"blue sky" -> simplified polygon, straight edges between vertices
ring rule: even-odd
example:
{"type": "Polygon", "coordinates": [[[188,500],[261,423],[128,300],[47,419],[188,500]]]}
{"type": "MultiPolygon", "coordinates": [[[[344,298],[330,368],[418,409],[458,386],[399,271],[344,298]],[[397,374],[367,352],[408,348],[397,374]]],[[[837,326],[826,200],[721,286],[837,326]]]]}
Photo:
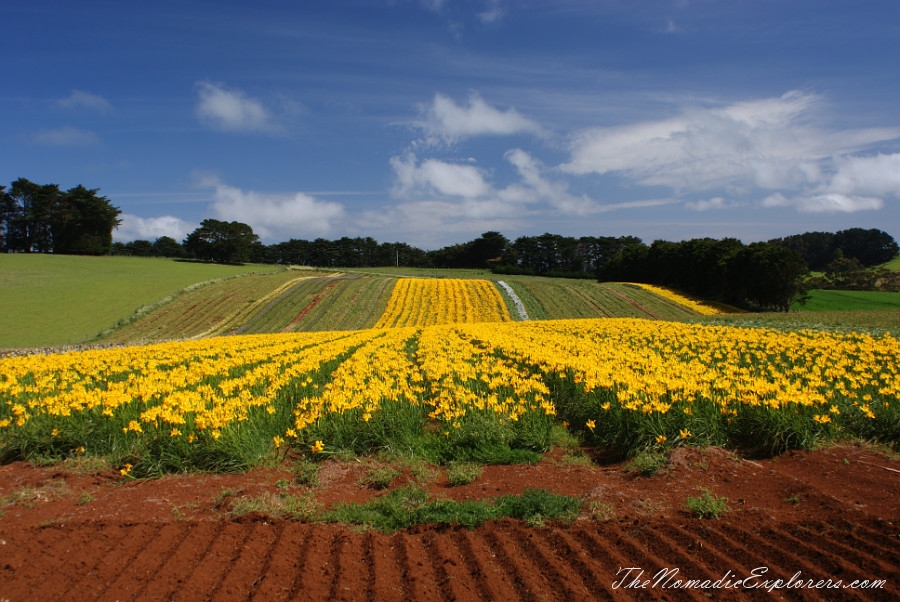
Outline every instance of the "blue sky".
{"type": "Polygon", "coordinates": [[[0,60],[4,82],[0,97],[0,184],[24,177],[36,182],[97,188],[124,212],[115,240],[182,238],[207,217],[248,222],[267,244],[294,238],[370,236],[381,242],[404,241],[427,250],[472,239],[491,229],[512,238],[549,232],[573,236],[637,235],[646,241],[730,236],[747,242],[815,230],[880,227],[900,239],[900,6],[896,0],[509,0],[155,1],[34,0],[2,3],[4,42],[0,60]]]}

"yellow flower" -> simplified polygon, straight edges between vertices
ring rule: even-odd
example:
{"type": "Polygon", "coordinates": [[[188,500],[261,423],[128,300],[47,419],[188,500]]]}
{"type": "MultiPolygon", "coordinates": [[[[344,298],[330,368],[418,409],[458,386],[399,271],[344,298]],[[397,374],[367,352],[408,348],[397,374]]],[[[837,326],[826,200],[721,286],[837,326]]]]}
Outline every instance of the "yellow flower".
{"type": "Polygon", "coordinates": [[[829,416],[825,415],[814,415],[813,420],[821,424],[825,424],[830,422],[831,418],[829,416]]]}
{"type": "Polygon", "coordinates": [[[594,429],[596,425],[594,420],[593,419],[586,421],[586,427],[591,430],[595,430],[594,429]]]}
{"type": "Polygon", "coordinates": [[[190,433],[187,439],[189,444],[194,442],[196,440],[196,436],[194,433],[190,433]]]}
{"type": "Polygon", "coordinates": [[[276,449],[280,448],[281,444],[285,441],[282,437],[278,436],[274,436],[273,438],[274,444],[276,449]]]}
{"type": "Polygon", "coordinates": [[[133,467],[133,465],[129,463],[126,463],[122,469],[120,469],[120,473],[123,477],[124,476],[128,475],[131,471],[133,467]]]}
{"type": "Polygon", "coordinates": [[[172,437],[176,437],[181,435],[182,434],[180,430],[176,428],[173,428],[170,433],[171,438],[172,437]]]}
{"type": "Polygon", "coordinates": [[[663,435],[658,435],[655,440],[657,444],[662,444],[667,441],[667,436],[663,435]]]}
{"type": "Polygon", "coordinates": [[[76,453],[80,454],[84,454],[85,452],[86,451],[84,446],[78,446],[75,450],[76,453]]]}
{"type": "Polygon", "coordinates": [[[321,452],[324,450],[325,446],[323,442],[319,440],[317,440],[314,445],[312,445],[310,449],[313,454],[316,454],[321,452]]]}
{"type": "Polygon", "coordinates": [[[58,436],[60,433],[59,429],[55,428],[53,428],[51,432],[51,436],[54,437],[58,436]]]}
{"type": "Polygon", "coordinates": [[[686,439],[690,437],[691,435],[690,431],[686,428],[681,430],[680,429],[679,434],[681,439],[686,439]]]}

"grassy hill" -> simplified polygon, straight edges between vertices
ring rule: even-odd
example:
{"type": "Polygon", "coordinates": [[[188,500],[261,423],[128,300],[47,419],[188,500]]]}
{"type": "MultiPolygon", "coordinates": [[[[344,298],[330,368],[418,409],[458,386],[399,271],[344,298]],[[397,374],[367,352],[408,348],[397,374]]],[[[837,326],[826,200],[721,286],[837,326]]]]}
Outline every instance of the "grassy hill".
{"type": "Polygon", "coordinates": [[[129,316],[139,307],[155,302],[192,284],[253,273],[272,272],[280,269],[273,266],[230,266],[184,262],[162,259],[119,257],[90,257],[37,254],[0,254],[0,348],[45,346],[78,343],[96,336],[102,329],[111,327],[118,321],[129,316]]]}

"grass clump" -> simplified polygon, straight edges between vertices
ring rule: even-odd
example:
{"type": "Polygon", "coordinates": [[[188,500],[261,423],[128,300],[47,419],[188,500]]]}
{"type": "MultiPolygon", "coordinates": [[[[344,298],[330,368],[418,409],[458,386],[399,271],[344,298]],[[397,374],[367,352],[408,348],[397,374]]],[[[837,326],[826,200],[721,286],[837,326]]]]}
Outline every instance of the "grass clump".
{"type": "Polygon", "coordinates": [[[698,518],[717,518],[724,512],[730,511],[730,507],[727,504],[728,498],[716,496],[711,490],[704,488],[700,488],[701,494],[698,498],[693,496],[688,497],[684,507],[698,518]]]}
{"type": "Polygon", "coordinates": [[[396,478],[400,475],[400,471],[388,465],[383,466],[377,466],[369,469],[365,475],[361,480],[361,484],[379,490],[387,489],[396,478]]]}
{"type": "Polygon", "coordinates": [[[310,496],[298,496],[290,494],[286,488],[282,488],[278,493],[265,493],[253,498],[242,497],[234,499],[231,504],[230,516],[235,517],[253,513],[261,513],[272,517],[296,520],[311,520],[316,516],[317,506],[314,499],[310,496]]]}
{"type": "Polygon", "coordinates": [[[320,465],[308,459],[301,459],[293,464],[292,469],[293,481],[295,484],[313,487],[318,486],[320,482],[319,475],[320,465]]]}
{"type": "Polygon", "coordinates": [[[631,460],[625,464],[625,469],[629,471],[634,471],[638,472],[644,476],[652,476],[664,468],[667,463],[667,455],[661,452],[650,450],[646,450],[641,452],[631,460]]]}
{"type": "Polygon", "coordinates": [[[447,469],[447,475],[449,486],[462,486],[473,482],[483,473],[483,467],[477,463],[467,462],[452,462],[447,469]]]}
{"type": "Polygon", "coordinates": [[[396,489],[381,497],[362,504],[341,504],[324,516],[327,521],[366,526],[384,532],[390,532],[421,524],[452,524],[473,528],[486,521],[506,517],[524,520],[533,525],[539,525],[548,520],[572,521],[577,515],[582,504],[578,499],[534,489],[525,491],[521,496],[512,495],[504,496],[493,501],[461,501],[431,498],[423,488],[413,485],[396,489]]]}

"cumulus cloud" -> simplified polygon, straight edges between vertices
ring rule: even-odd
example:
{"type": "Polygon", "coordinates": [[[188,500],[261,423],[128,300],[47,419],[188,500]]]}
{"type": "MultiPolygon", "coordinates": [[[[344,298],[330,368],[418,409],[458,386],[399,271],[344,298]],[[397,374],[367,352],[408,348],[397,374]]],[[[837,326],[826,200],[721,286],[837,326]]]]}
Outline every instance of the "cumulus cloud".
{"type": "Polygon", "coordinates": [[[428,143],[452,143],[468,137],[487,135],[509,135],[523,133],[543,135],[543,130],[537,122],[523,116],[514,109],[500,110],[488,104],[475,92],[470,96],[468,106],[458,105],[450,98],[437,92],[431,104],[421,109],[425,118],[415,124],[424,131],[428,143]]]}
{"type": "Polygon", "coordinates": [[[828,187],[832,192],[847,194],[864,194],[900,197],[900,153],[886,155],[882,154],[869,157],[852,156],[839,158],[836,162],[836,171],[830,181],[828,187]]]}
{"type": "MultiPolygon", "coordinates": [[[[774,191],[762,205],[767,206],[792,205],[803,211],[855,211],[877,208],[876,197],[897,193],[897,160],[894,155],[864,158],[851,155],[875,144],[900,137],[900,128],[886,128],[836,132],[814,125],[821,99],[814,95],[793,91],[780,97],[739,103],[717,108],[694,108],[668,119],[614,127],[587,129],[574,136],[570,145],[571,158],[559,168],[570,174],[615,174],[638,184],[669,187],[679,194],[721,189],[740,195],[756,189],[774,191]]],[[[699,210],[717,208],[717,203],[697,202],[687,206],[699,210]]]]}
{"type": "Polygon", "coordinates": [[[570,193],[568,182],[547,177],[548,168],[523,149],[512,149],[503,156],[516,170],[519,179],[503,187],[497,187],[490,181],[488,172],[474,165],[447,162],[431,158],[420,161],[411,153],[401,157],[392,157],[391,162],[395,175],[394,195],[410,202],[400,205],[406,213],[426,213],[441,218],[445,215],[455,215],[460,219],[505,219],[516,216],[545,214],[586,215],[630,208],[653,206],[678,202],[674,199],[654,199],[605,204],[599,203],[587,196],[570,193]]]}
{"type": "Polygon", "coordinates": [[[219,84],[208,82],[197,82],[198,102],[196,106],[196,113],[200,121],[216,129],[231,131],[260,132],[272,132],[280,129],[267,108],[259,101],[246,95],[243,91],[229,89],[219,84]]]}
{"type": "Polygon", "coordinates": [[[162,236],[168,236],[180,242],[198,226],[174,216],[164,216],[148,218],[144,218],[124,213],[121,217],[122,222],[113,233],[116,241],[125,242],[136,240],[154,240],[162,236]]]}
{"type": "Polygon", "coordinates": [[[214,189],[212,202],[210,206],[217,218],[227,221],[236,221],[248,224],[263,240],[286,240],[290,238],[315,237],[329,235],[336,223],[344,217],[344,207],[339,203],[323,201],[301,192],[286,194],[272,194],[247,191],[223,183],[216,178],[205,177],[200,180],[201,187],[210,187],[214,189]]]}
{"type": "Polygon", "coordinates": [[[83,130],[69,126],[65,126],[57,129],[45,129],[37,132],[32,136],[32,141],[37,144],[43,145],[65,147],[70,146],[77,147],[92,146],[99,143],[99,138],[95,132],[83,130]]]}
{"type": "Polygon", "coordinates": [[[83,91],[73,89],[71,94],[66,98],[57,101],[57,105],[62,108],[69,109],[77,109],[82,108],[102,112],[106,112],[112,109],[112,105],[103,97],[83,91]]]}
{"type": "Polygon", "coordinates": [[[392,157],[390,162],[395,174],[394,194],[401,197],[436,195],[444,195],[453,197],[474,198],[488,196],[492,191],[492,187],[486,181],[482,170],[472,165],[450,163],[434,159],[428,159],[419,163],[414,154],[408,154],[404,157],[392,157]]]}

